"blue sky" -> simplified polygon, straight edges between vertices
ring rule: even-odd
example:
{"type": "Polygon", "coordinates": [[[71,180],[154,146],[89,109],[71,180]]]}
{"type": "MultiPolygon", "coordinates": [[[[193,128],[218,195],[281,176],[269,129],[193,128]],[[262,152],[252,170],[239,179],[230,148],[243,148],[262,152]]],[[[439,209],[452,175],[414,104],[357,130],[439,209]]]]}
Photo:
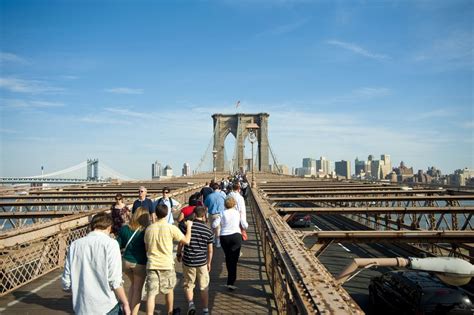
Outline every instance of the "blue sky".
{"type": "Polygon", "coordinates": [[[417,170],[433,165],[448,173],[463,167],[474,168],[473,70],[474,62],[474,1],[306,1],[302,0],[180,1],[0,1],[0,176],[22,176],[39,175],[42,164],[48,173],[73,166],[89,158],[97,158],[113,169],[133,178],[150,178],[152,161],[158,160],[173,167],[179,175],[184,161],[196,168],[212,136],[212,113],[269,113],[269,139],[279,163],[299,168],[303,158],[324,156],[333,161],[342,160],[366,159],[368,155],[390,154],[395,166],[401,161],[417,170]],[[241,104],[237,110],[235,104],[239,99],[241,104]]]}

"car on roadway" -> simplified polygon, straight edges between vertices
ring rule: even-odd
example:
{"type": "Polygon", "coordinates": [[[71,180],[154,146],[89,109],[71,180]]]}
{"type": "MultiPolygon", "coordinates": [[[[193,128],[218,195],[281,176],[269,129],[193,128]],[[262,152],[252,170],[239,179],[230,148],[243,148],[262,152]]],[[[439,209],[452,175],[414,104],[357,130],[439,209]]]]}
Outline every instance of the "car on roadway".
{"type": "Polygon", "coordinates": [[[473,297],[470,293],[458,287],[445,284],[434,275],[428,272],[416,271],[396,270],[398,271],[390,271],[378,276],[372,278],[369,287],[369,298],[373,315],[374,314],[443,314],[470,315],[474,314],[474,307],[472,303],[473,297]]]}
{"type": "Polygon", "coordinates": [[[290,217],[287,222],[289,226],[293,228],[304,227],[310,227],[311,225],[311,215],[303,213],[295,213],[290,216],[290,217]]]}

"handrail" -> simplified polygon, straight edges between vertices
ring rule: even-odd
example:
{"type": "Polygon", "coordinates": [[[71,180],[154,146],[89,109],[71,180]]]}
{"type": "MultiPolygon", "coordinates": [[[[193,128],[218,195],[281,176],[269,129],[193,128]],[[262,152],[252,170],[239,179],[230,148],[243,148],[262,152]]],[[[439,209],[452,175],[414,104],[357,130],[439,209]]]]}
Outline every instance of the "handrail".
{"type": "Polygon", "coordinates": [[[291,230],[269,203],[261,198],[256,189],[252,188],[248,197],[256,222],[258,233],[262,243],[266,269],[270,283],[275,299],[278,312],[282,314],[365,314],[350,296],[345,289],[338,285],[333,277],[314,255],[304,249],[303,243],[291,230]]]}
{"type": "MultiPolygon", "coordinates": [[[[88,213],[76,214],[62,218],[58,218],[41,224],[33,224],[20,229],[16,229],[0,235],[0,297],[5,295],[26,284],[54,270],[63,266],[66,253],[68,247],[71,242],[86,235],[88,231],[88,226],[91,219],[94,214],[110,210],[107,208],[102,208],[89,211],[88,213]]],[[[200,190],[202,186],[200,184],[177,190],[171,195],[185,203],[193,193],[200,190]]]]}

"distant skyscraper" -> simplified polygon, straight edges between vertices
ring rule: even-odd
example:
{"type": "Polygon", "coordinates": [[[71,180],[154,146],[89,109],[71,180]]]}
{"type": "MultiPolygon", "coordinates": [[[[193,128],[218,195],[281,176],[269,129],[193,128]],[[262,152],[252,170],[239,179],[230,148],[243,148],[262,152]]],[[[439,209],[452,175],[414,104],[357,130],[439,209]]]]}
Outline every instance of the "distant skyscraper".
{"type": "Polygon", "coordinates": [[[172,177],[173,175],[173,171],[170,165],[166,165],[164,169],[163,174],[166,177],[172,177]]]}
{"type": "Polygon", "coordinates": [[[390,155],[384,154],[382,154],[381,157],[381,161],[383,161],[383,163],[381,163],[382,173],[382,178],[385,178],[390,172],[391,174],[392,169],[390,157],[390,155]]]}
{"type": "Polygon", "coordinates": [[[191,169],[189,163],[184,163],[183,165],[182,172],[182,176],[190,176],[191,174],[191,169]]]}
{"type": "Polygon", "coordinates": [[[366,170],[366,162],[362,160],[359,160],[356,156],[355,163],[355,174],[356,176],[359,175],[364,172],[365,174],[366,170]]]}
{"type": "Polygon", "coordinates": [[[365,168],[366,176],[366,177],[370,178],[372,175],[372,166],[373,156],[371,155],[369,155],[367,160],[365,168]]]}
{"type": "Polygon", "coordinates": [[[315,175],[317,171],[316,168],[316,160],[311,158],[304,158],[303,161],[303,168],[302,173],[303,171],[304,175],[315,175]]]}
{"type": "Polygon", "coordinates": [[[383,175],[382,168],[383,161],[379,160],[372,160],[371,163],[371,176],[373,179],[378,180],[383,179],[383,175]]]}
{"type": "Polygon", "coordinates": [[[317,173],[330,174],[332,170],[331,169],[330,164],[331,162],[324,157],[321,156],[319,160],[316,160],[316,167],[317,173]]]}
{"type": "Polygon", "coordinates": [[[156,178],[162,175],[162,172],[161,163],[160,163],[157,161],[155,161],[152,165],[152,178],[156,178]]]}
{"type": "Polygon", "coordinates": [[[346,161],[342,160],[340,161],[336,161],[335,164],[335,169],[336,175],[341,176],[343,176],[348,179],[351,177],[351,172],[350,161],[346,161]]]}

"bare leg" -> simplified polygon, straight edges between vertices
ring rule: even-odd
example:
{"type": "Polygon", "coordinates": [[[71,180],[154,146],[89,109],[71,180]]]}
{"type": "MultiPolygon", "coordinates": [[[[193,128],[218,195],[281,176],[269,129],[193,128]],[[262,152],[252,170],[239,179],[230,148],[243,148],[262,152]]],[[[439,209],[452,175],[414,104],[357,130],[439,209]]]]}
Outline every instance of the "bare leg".
{"type": "Polygon", "coordinates": [[[133,295],[129,301],[131,307],[132,315],[137,315],[139,311],[141,300],[141,295],[143,286],[145,279],[143,276],[135,275],[134,280],[135,280],[132,284],[133,291],[133,295]]]}
{"type": "Polygon", "coordinates": [[[168,314],[172,314],[173,313],[174,299],[174,292],[172,289],[170,292],[165,295],[165,299],[167,312],[168,314]]]}
{"type": "Polygon", "coordinates": [[[186,291],[185,289],[185,296],[186,300],[188,303],[192,301],[193,301],[193,290],[191,290],[187,289],[186,291]]]}
{"type": "Polygon", "coordinates": [[[201,290],[201,298],[202,308],[208,308],[208,288],[205,288],[207,289],[201,290]]]}
{"type": "Polygon", "coordinates": [[[149,294],[148,293],[147,302],[147,306],[146,311],[147,315],[153,315],[155,307],[155,302],[156,294],[151,295],[149,294]]]}

